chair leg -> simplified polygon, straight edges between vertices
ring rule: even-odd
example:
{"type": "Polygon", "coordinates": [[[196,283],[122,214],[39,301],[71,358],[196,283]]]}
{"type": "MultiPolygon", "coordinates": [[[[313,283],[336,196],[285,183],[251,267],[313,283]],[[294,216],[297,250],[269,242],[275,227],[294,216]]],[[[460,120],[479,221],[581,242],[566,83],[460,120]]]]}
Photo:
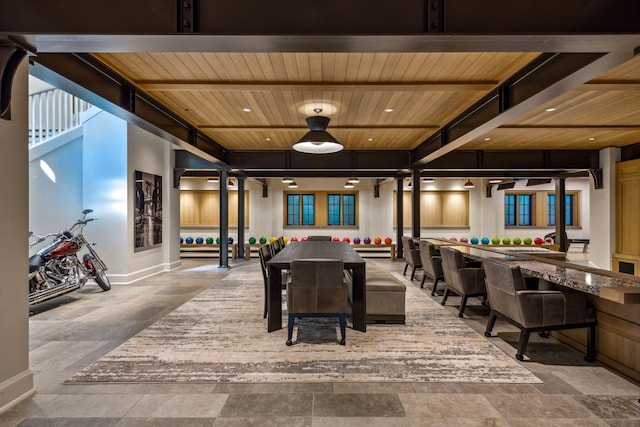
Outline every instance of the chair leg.
{"type": "Polygon", "coordinates": [[[265,290],[264,296],[265,294],[264,301],[264,311],[263,318],[267,318],[268,304],[268,298],[267,294],[268,288],[267,290],[267,285],[265,282],[264,287],[264,292],[265,290]]]}
{"type": "Polygon", "coordinates": [[[468,297],[465,295],[463,295],[461,299],[461,304],[459,310],[458,316],[463,319],[463,315],[466,307],[468,297]]]}
{"type": "Polygon", "coordinates": [[[443,295],[443,299],[441,303],[441,305],[445,305],[449,294],[449,288],[445,288],[444,294],[443,295]]]}
{"type": "Polygon", "coordinates": [[[346,321],[345,314],[339,314],[339,321],[341,334],[341,338],[340,345],[345,345],[346,343],[346,321]]]}
{"type": "Polygon", "coordinates": [[[437,285],[439,279],[437,277],[434,279],[434,283],[432,289],[431,295],[434,296],[436,295],[436,291],[437,285]]]}
{"type": "Polygon", "coordinates": [[[488,322],[484,333],[485,337],[491,337],[491,333],[497,319],[497,316],[493,310],[492,310],[489,315],[488,322]]]}
{"type": "Polygon", "coordinates": [[[524,328],[521,332],[518,347],[518,351],[516,354],[516,359],[520,361],[524,361],[524,353],[525,353],[529,338],[530,332],[529,330],[525,329],[524,328]]]}
{"type": "Polygon", "coordinates": [[[425,275],[424,273],[421,281],[420,288],[423,288],[424,287],[424,283],[427,277],[426,272],[425,275]]]}
{"type": "Polygon", "coordinates": [[[590,325],[587,337],[587,354],[585,357],[585,361],[591,363],[595,362],[596,342],[596,326],[595,324],[591,326],[590,325]]]}
{"type": "Polygon", "coordinates": [[[294,324],[295,319],[295,315],[292,313],[288,313],[288,338],[286,342],[286,346],[290,346],[293,344],[292,339],[294,324]]]}
{"type": "Polygon", "coordinates": [[[407,270],[409,265],[407,264],[409,263],[406,263],[404,268],[403,275],[406,275],[407,270]]]}

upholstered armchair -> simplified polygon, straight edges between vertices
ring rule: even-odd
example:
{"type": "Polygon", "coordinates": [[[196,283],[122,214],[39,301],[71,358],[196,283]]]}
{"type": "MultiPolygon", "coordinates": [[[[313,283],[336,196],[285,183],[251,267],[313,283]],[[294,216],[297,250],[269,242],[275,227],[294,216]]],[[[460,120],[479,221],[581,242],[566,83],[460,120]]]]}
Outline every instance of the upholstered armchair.
{"type": "Polygon", "coordinates": [[[442,260],[443,273],[446,283],[446,287],[441,304],[445,305],[449,295],[451,292],[461,296],[461,302],[459,310],[459,317],[463,317],[467,302],[469,297],[481,296],[486,298],[487,294],[484,279],[484,272],[482,268],[470,267],[466,262],[463,255],[460,251],[443,245],[440,249],[442,260]]]}
{"type": "Polygon", "coordinates": [[[508,265],[488,260],[484,260],[483,264],[486,276],[486,284],[491,310],[485,333],[489,338],[498,316],[521,329],[516,359],[523,361],[529,337],[531,332],[543,332],[554,330],[577,328],[590,328],[587,337],[587,354],[584,359],[592,363],[595,359],[595,352],[596,324],[592,309],[588,308],[586,295],[582,293],[569,291],[529,289],[519,266],[508,265]]]}
{"type": "Polygon", "coordinates": [[[401,236],[402,246],[405,262],[405,267],[402,275],[406,275],[408,267],[411,266],[412,270],[410,280],[414,279],[416,270],[422,267],[420,256],[420,251],[413,240],[413,239],[407,236],[401,236]]]}
{"type": "Polygon", "coordinates": [[[434,296],[436,292],[437,285],[439,280],[444,280],[444,277],[442,267],[442,259],[434,245],[427,241],[422,240],[418,243],[422,268],[424,273],[420,287],[424,288],[424,283],[427,277],[433,280],[433,283],[431,295],[434,296]]]}
{"type": "Polygon", "coordinates": [[[340,345],[345,345],[346,339],[346,320],[345,315],[347,310],[348,292],[348,285],[344,279],[344,265],[342,260],[324,259],[300,259],[291,261],[291,281],[287,288],[288,330],[288,338],[286,343],[289,347],[293,343],[292,339],[295,317],[338,316],[341,333],[340,345]]]}

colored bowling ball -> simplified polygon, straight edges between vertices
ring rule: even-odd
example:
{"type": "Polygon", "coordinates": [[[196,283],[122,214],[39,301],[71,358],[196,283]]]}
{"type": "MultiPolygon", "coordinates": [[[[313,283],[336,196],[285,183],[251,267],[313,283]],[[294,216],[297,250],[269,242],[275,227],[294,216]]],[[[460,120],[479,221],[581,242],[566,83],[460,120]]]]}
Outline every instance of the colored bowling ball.
{"type": "Polygon", "coordinates": [[[306,242],[304,241],[308,241],[308,237],[307,236],[303,236],[305,237],[302,237],[301,241],[306,242]]]}
{"type": "Polygon", "coordinates": [[[539,237],[536,237],[534,240],[534,244],[537,245],[541,245],[543,243],[543,239],[539,237]]]}
{"type": "Polygon", "coordinates": [[[464,243],[468,243],[469,242],[467,238],[466,237],[462,237],[461,239],[460,237],[460,242],[464,243]]]}
{"type": "Polygon", "coordinates": [[[350,243],[351,241],[349,237],[344,237],[343,240],[345,242],[350,243]]]}
{"type": "Polygon", "coordinates": [[[527,237],[523,239],[523,241],[525,245],[531,245],[533,241],[532,240],[531,238],[527,237]]]}
{"type": "Polygon", "coordinates": [[[374,243],[376,244],[380,244],[382,243],[382,239],[379,237],[375,237],[374,239],[374,243]]]}
{"type": "Polygon", "coordinates": [[[488,237],[484,237],[481,239],[481,243],[484,245],[486,245],[490,243],[490,239],[488,237]]]}
{"type": "Polygon", "coordinates": [[[479,243],[479,239],[475,237],[473,237],[470,239],[470,243],[473,244],[477,244],[479,243]]]}
{"type": "Polygon", "coordinates": [[[189,244],[193,244],[194,239],[191,237],[187,237],[186,239],[186,243],[189,244]]]}
{"type": "Polygon", "coordinates": [[[340,241],[339,237],[334,237],[333,236],[332,241],[336,242],[340,241]]]}
{"type": "Polygon", "coordinates": [[[266,244],[267,242],[267,241],[266,237],[260,237],[259,242],[261,244],[266,244]]]}
{"type": "Polygon", "coordinates": [[[298,240],[298,238],[294,236],[294,237],[291,238],[291,242],[297,242],[298,240]]]}
{"type": "Polygon", "coordinates": [[[283,242],[285,246],[286,246],[288,242],[288,238],[287,237],[283,237],[283,242]]]}
{"type": "Polygon", "coordinates": [[[218,236],[215,240],[216,244],[220,244],[220,239],[218,236]]]}
{"type": "Polygon", "coordinates": [[[518,237],[517,237],[513,239],[513,244],[516,245],[520,245],[522,242],[522,240],[518,237]]]}
{"type": "Polygon", "coordinates": [[[359,237],[355,237],[353,240],[354,245],[355,244],[359,244],[361,243],[361,239],[359,237]]]}
{"type": "Polygon", "coordinates": [[[371,243],[371,239],[368,237],[367,236],[364,240],[364,244],[369,244],[371,243]]]}
{"type": "Polygon", "coordinates": [[[206,240],[206,244],[213,244],[214,240],[212,237],[207,237],[206,240]]]}
{"type": "Polygon", "coordinates": [[[496,237],[494,237],[491,241],[492,244],[496,245],[500,244],[500,239],[496,237]]]}
{"type": "Polygon", "coordinates": [[[269,239],[269,242],[273,242],[277,240],[277,237],[273,236],[272,235],[269,239]]]}
{"type": "Polygon", "coordinates": [[[384,240],[385,244],[390,245],[392,243],[392,239],[390,237],[386,237],[384,240]]]}
{"type": "Polygon", "coordinates": [[[545,238],[544,242],[547,244],[552,244],[554,243],[554,239],[550,237],[546,237],[548,238],[545,238]]]}
{"type": "Polygon", "coordinates": [[[511,244],[511,239],[507,237],[506,237],[502,239],[502,243],[505,245],[507,245],[511,244]]]}
{"type": "Polygon", "coordinates": [[[248,241],[249,241],[250,244],[255,244],[257,240],[256,239],[255,237],[250,237],[248,241]]]}
{"type": "Polygon", "coordinates": [[[184,240],[181,236],[180,238],[179,241],[180,239],[180,243],[181,245],[184,241],[184,240]]]}
{"type": "Polygon", "coordinates": [[[228,243],[231,244],[233,244],[234,240],[233,237],[229,237],[228,239],[228,243]]]}
{"type": "Polygon", "coordinates": [[[448,240],[454,241],[458,241],[458,239],[454,237],[453,237],[448,240]]]}

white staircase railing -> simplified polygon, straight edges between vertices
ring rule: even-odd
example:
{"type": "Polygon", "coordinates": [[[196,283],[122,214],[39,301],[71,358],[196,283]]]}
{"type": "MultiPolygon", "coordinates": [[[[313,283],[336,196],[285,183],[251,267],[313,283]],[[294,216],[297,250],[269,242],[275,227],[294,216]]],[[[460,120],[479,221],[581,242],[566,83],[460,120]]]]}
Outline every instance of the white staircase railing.
{"type": "Polygon", "coordinates": [[[29,96],[29,146],[31,147],[42,143],[57,136],[62,133],[80,126],[81,113],[90,108],[91,104],[76,97],[58,88],[54,88],[33,94],[29,96]]]}

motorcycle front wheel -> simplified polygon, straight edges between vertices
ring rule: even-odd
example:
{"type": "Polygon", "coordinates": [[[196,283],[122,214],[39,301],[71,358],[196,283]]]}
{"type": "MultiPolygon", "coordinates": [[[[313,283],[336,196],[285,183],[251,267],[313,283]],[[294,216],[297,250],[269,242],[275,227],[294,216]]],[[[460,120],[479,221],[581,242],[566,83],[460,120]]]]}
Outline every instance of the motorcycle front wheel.
{"type": "Polygon", "coordinates": [[[103,269],[94,263],[93,266],[93,271],[94,279],[101,289],[107,291],[111,289],[111,285],[109,280],[106,274],[103,269]]]}

